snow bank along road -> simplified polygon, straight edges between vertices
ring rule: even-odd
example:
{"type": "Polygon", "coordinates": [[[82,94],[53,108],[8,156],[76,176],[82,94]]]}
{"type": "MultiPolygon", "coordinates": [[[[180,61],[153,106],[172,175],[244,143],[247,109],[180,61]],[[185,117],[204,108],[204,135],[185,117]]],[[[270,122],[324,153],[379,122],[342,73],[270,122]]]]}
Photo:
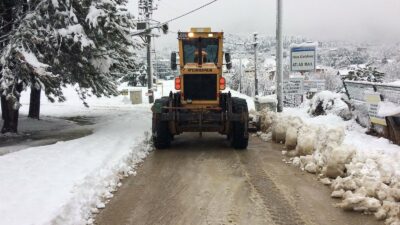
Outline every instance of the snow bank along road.
{"type": "MultiPolygon", "coordinates": [[[[85,112],[80,110],[80,114],[92,116],[95,124],[89,127],[94,130],[92,135],[81,138],[64,142],[60,141],[52,145],[28,148],[0,156],[0,225],[57,224],[69,224],[74,225],[85,224],[91,221],[91,213],[98,208],[104,207],[104,202],[113,196],[113,192],[119,184],[119,180],[125,175],[134,173],[134,166],[146,156],[150,146],[144,142],[145,138],[145,131],[149,131],[151,126],[151,112],[148,106],[139,106],[135,107],[114,107],[109,109],[102,107],[93,107],[85,112]]],[[[54,115],[55,110],[49,108],[57,106],[45,106],[44,113],[54,115]]],[[[67,111],[65,107],[61,107],[61,113],[67,111]]]]}
{"type": "Polygon", "coordinates": [[[318,182],[315,177],[300,171],[282,162],[281,146],[271,143],[266,143],[252,136],[248,151],[235,151],[229,147],[223,136],[215,134],[205,134],[202,139],[196,134],[185,134],[176,138],[171,149],[152,152],[137,170],[137,175],[124,180],[122,186],[111,200],[95,219],[95,224],[101,225],[120,224],[169,224],[173,225],[182,224],[255,224],[282,225],[309,224],[322,225],[326,224],[351,225],[371,225],[379,223],[369,216],[344,211],[333,207],[335,200],[329,197],[329,189],[318,182]]]}

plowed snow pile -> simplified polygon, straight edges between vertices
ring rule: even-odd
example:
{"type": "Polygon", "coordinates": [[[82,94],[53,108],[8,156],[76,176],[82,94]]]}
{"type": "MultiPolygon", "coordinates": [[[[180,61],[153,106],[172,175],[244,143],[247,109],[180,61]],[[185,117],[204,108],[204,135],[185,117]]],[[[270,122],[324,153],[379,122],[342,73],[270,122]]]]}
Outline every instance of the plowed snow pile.
{"type": "Polygon", "coordinates": [[[392,144],[386,139],[373,137],[365,134],[365,130],[353,120],[345,121],[341,118],[346,109],[340,102],[341,110],[332,108],[324,115],[312,117],[307,106],[295,109],[285,109],[283,113],[276,113],[265,111],[261,113],[262,127],[270,127],[270,129],[264,129],[263,132],[271,132],[273,141],[285,144],[285,149],[284,153],[288,155],[292,164],[310,173],[317,174],[323,184],[332,186],[332,197],[342,199],[343,201],[335,206],[348,210],[359,211],[365,213],[373,213],[378,220],[385,220],[385,224],[392,225],[400,225],[400,147],[392,144]]]}

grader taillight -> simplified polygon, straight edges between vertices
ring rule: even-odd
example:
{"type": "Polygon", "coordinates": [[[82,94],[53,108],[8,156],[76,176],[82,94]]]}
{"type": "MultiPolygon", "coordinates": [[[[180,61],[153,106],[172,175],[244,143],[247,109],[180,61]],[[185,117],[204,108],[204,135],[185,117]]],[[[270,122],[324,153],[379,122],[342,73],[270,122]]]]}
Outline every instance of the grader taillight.
{"type": "Polygon", "coordinates": [[[180,77],[176,77],[175,80],[175,89],[177,90],[181,90],[181,78],[180,77]]]}
{"type": "Polygon", "coordinates": [[[219,80],[219,89],[221,90],[225,90],[226,86],[226,82],[225,78],[221,77],[219,80]]]}

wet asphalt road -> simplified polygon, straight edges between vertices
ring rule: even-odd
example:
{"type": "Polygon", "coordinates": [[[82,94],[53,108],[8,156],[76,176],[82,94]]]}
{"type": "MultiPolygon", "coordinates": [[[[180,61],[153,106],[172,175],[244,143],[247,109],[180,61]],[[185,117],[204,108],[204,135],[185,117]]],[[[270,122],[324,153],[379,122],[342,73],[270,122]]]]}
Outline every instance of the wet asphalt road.
{"type": "Polygon", "coordinates": [[[154,225],[158,224],[169,225],[235,224],[252,225],[262,224],[275,225],[309,224],[322,225],[372,225],[381,224],[372,217],[353,212],[346,212],[333,206],[337,201],[330,198],[330,189],[318,182],[316,176],[308,174],[282,162],[281,145],[264,142],[253,136],[250,141],[248,150],[240,151],[231,149],[224,137],[216,134],[206,134],[201,138],[196,134],[185,134],[177,137],[170,149],[153,151],[138,169],[136,176],[130,177],[123,181],[122,187],[116,192],[115,196],[95,218],[95,224],[102,225],[154,225]]]}

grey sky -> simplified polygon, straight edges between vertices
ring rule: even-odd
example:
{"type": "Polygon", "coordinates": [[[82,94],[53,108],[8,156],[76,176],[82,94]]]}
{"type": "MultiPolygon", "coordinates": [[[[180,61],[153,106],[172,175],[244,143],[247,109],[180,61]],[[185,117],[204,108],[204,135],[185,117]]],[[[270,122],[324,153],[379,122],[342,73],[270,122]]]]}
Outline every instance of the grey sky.
{"type": "MultiPolygon", "coordinates": [[[[284,33],[290,35],[299,35],[312,38],[316,40],[344,40],[390,42],[400,42],[400,0],[284,0],[284,33]]],[[[185,31],[192,27],[211,27],[215,30],[222,30],[228,33],[250,34],[256,31],[261,34],[275,35],[276,0],[220,0],[206,8],[171,23],[169,28],[173,31],[181,30],[185,31]]],[[[162,0],[158,2],[159,6],[158,10],[154,12],[153,18],[161,21],[165,21],[206,3],[211,0],[162,0]]],[[[177,34],[171,34],[158,39],[158,43],[169,44],[175,40],[177,34]]],[[[137,0],[130,0],[130,9],[137,15],[137,0]]]]}

